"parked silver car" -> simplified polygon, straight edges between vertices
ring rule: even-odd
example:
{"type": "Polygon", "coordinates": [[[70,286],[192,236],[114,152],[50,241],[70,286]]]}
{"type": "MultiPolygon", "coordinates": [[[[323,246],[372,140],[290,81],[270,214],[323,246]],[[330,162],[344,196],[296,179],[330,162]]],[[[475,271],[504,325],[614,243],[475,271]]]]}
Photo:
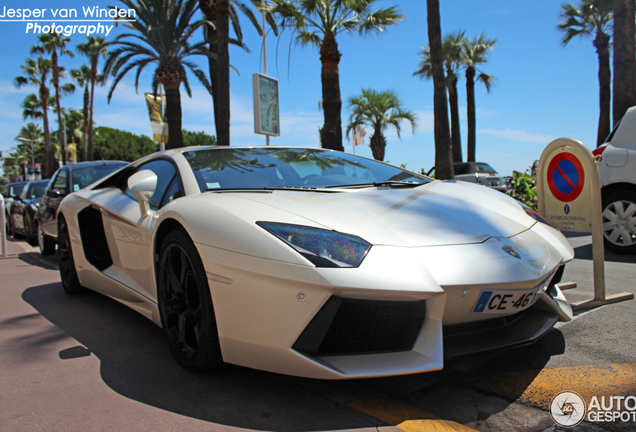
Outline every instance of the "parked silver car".
{"type": "Polygon", "coordinates": [[[613,252],[623,254],[636,254],[636,107],[631,107],[607,138],[606,143],[593,151],[598,163],[601,184],[603,224],[605,246],[613,252]]]}
{"type": "MultiPolygon", "coordinates": [[[[493,168],[489,164],[482,162],[458,162],[453,164],[455,176],[453,177],[457,180],[460,180],[483,185],[505,193],[507,190],[507,186],[503,177],[493,168]]],[[[435,166],[426,174],[429,176],[435,177],[435,166]]]]}

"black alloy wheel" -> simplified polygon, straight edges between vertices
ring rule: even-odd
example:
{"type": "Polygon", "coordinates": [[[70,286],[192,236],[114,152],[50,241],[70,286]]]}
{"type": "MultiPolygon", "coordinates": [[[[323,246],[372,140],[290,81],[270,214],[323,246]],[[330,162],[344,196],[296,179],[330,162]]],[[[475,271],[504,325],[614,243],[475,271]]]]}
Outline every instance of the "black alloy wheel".
{"type": "Polygon", "coordinates": [[[636,191],[625,190],[615,192],[603,198],[602,209],[604,239],[605,247],[615,253],[622,254],[636,254],[636,191]]]}
{"type": "Polygon", "coordinates": [[[79,281],[76,271],[67,223],[64,218],[61,217],[58,228],[58,264],[63,288],[66,293],[72,295],[78,294],[84,291],[84,290],[79,281]]]}
{"type": "Polygon", "coordinates": [[[172,353],[180,365],[188,370],[196,372],[207,372],[223,364],[218,338],[218,334],[212,301],[205,271],[195,246],[184,230],[175,230],[168,235],[162,245],[159,256],[158,281],[158,298],[162,324],[172,353]]]}

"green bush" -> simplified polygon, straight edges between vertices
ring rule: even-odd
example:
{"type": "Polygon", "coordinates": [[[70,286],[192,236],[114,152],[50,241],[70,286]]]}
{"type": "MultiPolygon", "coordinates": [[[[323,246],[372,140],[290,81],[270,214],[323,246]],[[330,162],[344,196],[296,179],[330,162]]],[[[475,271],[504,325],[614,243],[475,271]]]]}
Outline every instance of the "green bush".
{"type": "Polygon", "coordinates": [[[522,203],[535,210],[537,209],[538,204],[536,184],[535,176],[531,174],[527,171],[523,173],[517,171],[513,171],[513,176],[510,182],[510,188],[508,194],[522,203]]]}

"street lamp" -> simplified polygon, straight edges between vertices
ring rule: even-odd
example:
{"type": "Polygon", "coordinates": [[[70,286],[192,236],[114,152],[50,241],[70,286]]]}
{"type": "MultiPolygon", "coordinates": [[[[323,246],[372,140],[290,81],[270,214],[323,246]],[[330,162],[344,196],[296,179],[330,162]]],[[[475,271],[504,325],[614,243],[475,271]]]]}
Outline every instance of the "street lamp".
{"type": "Polygon", "coordinates": [[[33,145],[34,147],[34,142],[41,142],[43,138],[33,139],[29,139],[21,137],[18,137],[17,140],[27,143],[28,142],[32,143],[31,144],[31,166],[33,170],[35,169],[34,158],[34,150],[33,145]]]}

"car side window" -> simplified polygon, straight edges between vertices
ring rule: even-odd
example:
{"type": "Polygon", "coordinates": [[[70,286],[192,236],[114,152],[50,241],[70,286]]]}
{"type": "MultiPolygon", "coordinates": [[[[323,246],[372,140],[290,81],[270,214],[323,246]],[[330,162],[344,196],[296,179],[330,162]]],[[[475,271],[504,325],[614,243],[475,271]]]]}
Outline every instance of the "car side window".
{"type": "Polygon", "coordinates": [[[68,193],[67,188],[67,174],[65,170],[61,170],[56,177],[52,185],[51,189],[56,190],[58,191],[60,195],[65,195],[68,193]]]}
{"type": "MultiPolygon", "coordinates": [[[[137,171],[150,170],[157,175],[157,183],[155,191],[149,201],[149,205],[152,210],[157,210],[171,200],[183,196],[180,180],[175,166],[167,160],[156,160],[140,166],[137,171]]],[[[128,187],[126,187],[126,194],[136,199],[128,187]]]]}

